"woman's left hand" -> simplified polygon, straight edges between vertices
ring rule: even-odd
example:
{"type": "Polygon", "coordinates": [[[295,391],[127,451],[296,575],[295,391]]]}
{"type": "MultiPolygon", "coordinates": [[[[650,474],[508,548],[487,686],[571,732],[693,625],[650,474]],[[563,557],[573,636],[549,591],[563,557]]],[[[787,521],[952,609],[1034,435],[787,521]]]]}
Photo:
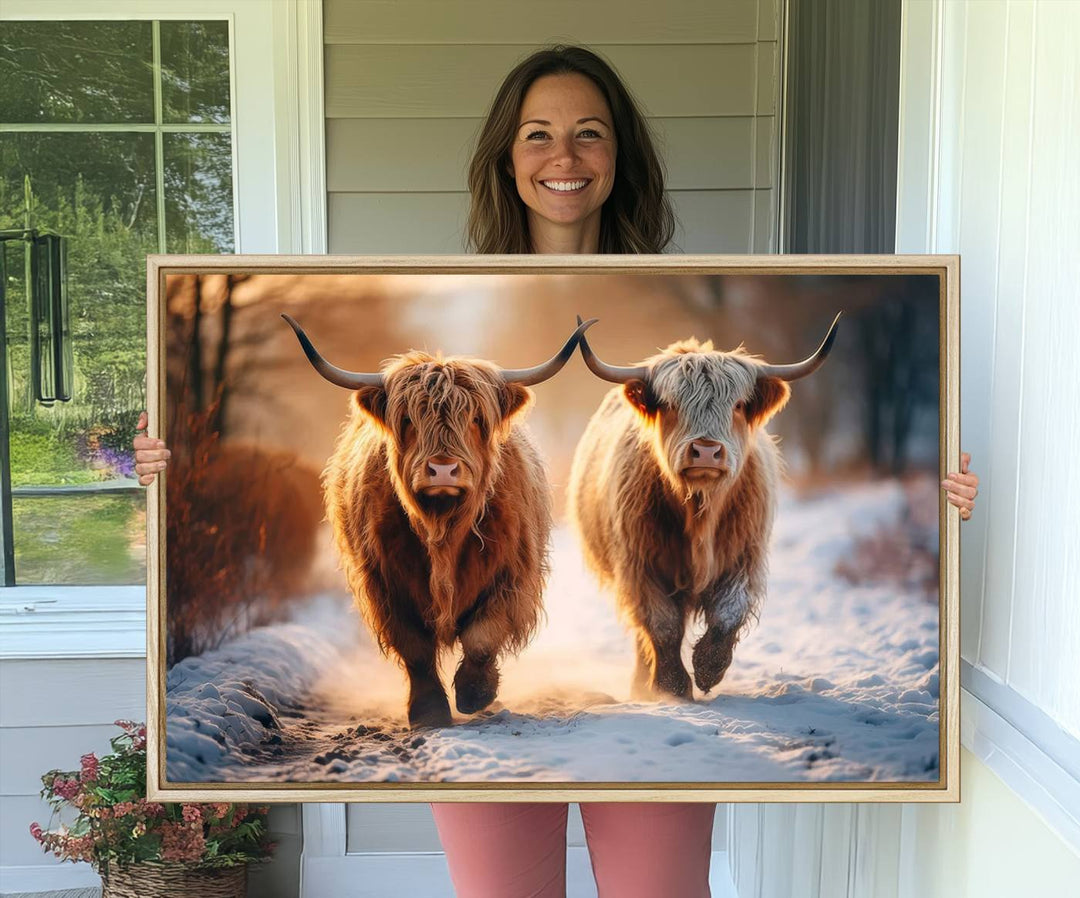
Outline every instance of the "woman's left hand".
{"type": "Polygon", "coordinates": [[[965,521],[971,518],[974,506],[974,501],[978,493],[979,477],[969,471],[970,453],[961,453],[961,471],[957,473],[949,473],[946,480],[941,482],[941,487],[945,490],[948,501],[959,509],[961,518],[965,521]]]}

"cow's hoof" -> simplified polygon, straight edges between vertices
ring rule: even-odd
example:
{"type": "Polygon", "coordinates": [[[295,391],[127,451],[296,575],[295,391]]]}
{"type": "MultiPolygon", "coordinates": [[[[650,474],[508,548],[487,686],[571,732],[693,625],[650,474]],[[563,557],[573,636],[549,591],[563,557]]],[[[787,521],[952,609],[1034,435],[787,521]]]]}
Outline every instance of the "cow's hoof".
{"type": "Polygon", "coordinates": [[[482,710],[490,705],[496,697],[499,683],[499,671],[495,665],[477,666],[463,662],[456,672],[454,683],[457,710],[463,714],[471,714],[482,710]]]}
{"type": "Polygon", "coordinates": [[[408,711],[409,724],[411,729],[444,727],[452,726],[452,718],[449,703],[444,694],[428,694],[413,701],[410,705],[408,711]]]}
{"type": "Polygon", "coordinates": [[[732,661],[737,635],[733,633],[715,633],[707,632],[695,646],[693,652],[694,680],[701,691],[707,693],[722,680],[732,661]]]}
{"type": "Polygon", "coordinates": [[[655,699],[668,701],[672,700],[683,701],[691,701],[693,696],[691,679],[689,674],[680,666],[678,669],[664,672],[659,674],[651,686],[655,699]]]}

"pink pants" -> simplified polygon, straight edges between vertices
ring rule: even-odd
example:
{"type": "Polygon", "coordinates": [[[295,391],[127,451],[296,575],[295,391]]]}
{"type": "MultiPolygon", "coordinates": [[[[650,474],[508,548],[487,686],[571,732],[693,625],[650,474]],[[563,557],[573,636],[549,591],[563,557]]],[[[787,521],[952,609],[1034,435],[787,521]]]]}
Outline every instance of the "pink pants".
{"type": "MultiPolygon", "coordinates": [[[[565,898],[567,803],[440,803],[431,805],[458,898],[565,898]]],[[[580,805],[599,898],[709,898],[708,878],[715,804],[709,803],[589,803],[580,805]]]]}

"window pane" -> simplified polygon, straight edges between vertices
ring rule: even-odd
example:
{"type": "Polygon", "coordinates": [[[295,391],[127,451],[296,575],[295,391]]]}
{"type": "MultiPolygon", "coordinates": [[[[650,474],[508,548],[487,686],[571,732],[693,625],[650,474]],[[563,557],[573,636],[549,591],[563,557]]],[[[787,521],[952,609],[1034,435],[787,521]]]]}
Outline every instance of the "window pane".
{"type": "Polygon", "coordinates": [[[134,490],[129,494],[96,496],[92,495],[52,496],[45,498],[15,498],[13,502],[17,577],[20,584],[120,585],[145,583],[145,490],[134,490]]]}
{"type": "Polygon", "coordinates": [[[168,253],[232,253],[234,245],[231,136],[226,133],[197,134],[164,134],[166,230],[166,247],[168,253]]]}
{"type": "MultiPolygon", "coordinates": [[[[5,243],[5,328],[8,352],[16,572],[19,583],[97,584],[145,581],[144,539],[145,491],[124,488],[134,483],[131,443],[138,411],[146,406],[145,254],[160,251],[160,220],[165,220],[170,252],[229,252],[234,247],[231,134],[193,134],[42,132],[0,132],[0,229],[33,228],[67,237],[67,276],[74,369],[73,400],[46,406],[33,401],[24,243],[15,240],[5,243]],[[164,171],[157,170],[156,140],[165,151],[164,171]],[[165,180],[164,197],[156,189],[159,177],[165,180]],[[59,487],[75,489],[43,496],[59,487]]],[[[0,114],[7,123],[154,123],[153,24],[145,22],[5,22],[0,42],[0,114]]],[[[162,99],[171,122],[229,122],[228,23],[160,23],[162,42],[162,99]]]]}
{"type": "Polygon", "coordinates": [[[100,133],[0,133],[0,229],[29,225],[66,236],[74,377],[74,400],[45,407],[32,400],[23,242],[7,241],[6,326],[9,363],[12,484],[16,491],[13,525],[18,583],[139,583],[145,561],[131,557],[129,530],[138,528],[144,496],[85,495],[18,498],[18,487],[80,485],[133,477],[130,445],[137,413],[145,405],[145,255],[158,249],[153,134],[100,133]]]}
{"type": "MultiPolygon", "coordinates": [[[[68,291],[75,372],[74,401],[46,408],[32,402],[23,243],[7,242],[7,330],[13,434],[44,420],[66,440],[82,428],[119,426],[118,416],[141,407],[145,390],[145,254],[158,250],[153,135],[102,133],[76,134],[0,134],[0,228],[34,227],[67,236],[68,291]]],[[[52,482],[67,483],[92,462],[84,457],[52,482]]],[[[13,484],[29,483],[30,469],[13,470],[13,484]]]]}
{"type": "Polygon", "coordinates": [[[186,22],[163,21],[160,25],[162,77],[163,121],[167,123],[228,123],[230,119],[230,97],[228,23],[224,21],[186,22]]]}
{"type": "Polygon", "coordinates": [[[23,22],[5,21],[0,31],[0,121],[7,123],[123,123],[154,122],[152,48],[152,26],[149,21],[23,22]]]}

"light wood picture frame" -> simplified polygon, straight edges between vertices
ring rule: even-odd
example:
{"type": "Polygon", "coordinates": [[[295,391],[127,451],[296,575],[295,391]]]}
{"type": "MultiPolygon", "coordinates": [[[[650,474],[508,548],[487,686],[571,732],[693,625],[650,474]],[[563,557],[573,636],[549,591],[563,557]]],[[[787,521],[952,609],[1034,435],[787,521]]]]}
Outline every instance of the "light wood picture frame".
{"type": "Polygon", "coordinates": [[[173,457],[148,492],[147,652],[148,798],[175,801],[959,801],[959,516],[937,485],[959,462],[959,256],[148,256],[148,433],[168,440],[173,457]],[[416,632],[439,646],[434,668],[423,668],[416,632]],[[457,543],[437,521],[467,519],[457,543]],[[651,496],[688,502],[683,520],[651,496]],[[483,360],[448,375],[449,356],[483,360]],[[540,374],[531,368],[562,349],[565,355],[540,374]],[[448,727],[433,682],[446,690],[448,727]]]}

